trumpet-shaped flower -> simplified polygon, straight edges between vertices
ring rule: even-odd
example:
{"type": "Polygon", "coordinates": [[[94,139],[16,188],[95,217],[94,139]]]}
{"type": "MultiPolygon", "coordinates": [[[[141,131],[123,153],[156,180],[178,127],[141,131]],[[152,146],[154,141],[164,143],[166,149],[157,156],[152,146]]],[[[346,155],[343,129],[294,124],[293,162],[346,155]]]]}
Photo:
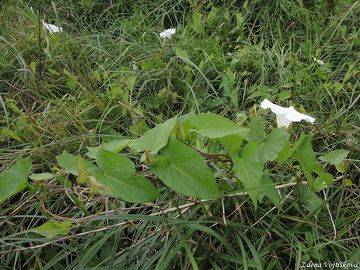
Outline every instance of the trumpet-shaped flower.
{"type": "Polygon", "coordinates": [[[165,39],[170,38],[171,38],[171,37],[174,33],[175,35],[176,29],[172,28],[170,29],[168,29],[164,31],[159,34],[161,38],[165,39]]]}
{"type": "Polygon", "coordinates": [[[52,33],[62,32],[64,30],[60,27],[57,27],[56,25],[45,23],[43,20],[43,25],[44,29],[48,30],[51,34],[52,33]]]}
{"type": "Polygon", "coordinates": [[[299,122],[303,120],[308,121],[306,122],[314,123],[315,119],[315,118],[312,117],[301,113],[295,110],[293,106],[288,107],[288,108],[284,107],[274,104],[267,99],[265,99],[260,105],[261,108],[266,109],[271,109],[272,112],[276,114],[276,118],[278,127],[283,127],[287,128],[292,122],[299,122]]]}

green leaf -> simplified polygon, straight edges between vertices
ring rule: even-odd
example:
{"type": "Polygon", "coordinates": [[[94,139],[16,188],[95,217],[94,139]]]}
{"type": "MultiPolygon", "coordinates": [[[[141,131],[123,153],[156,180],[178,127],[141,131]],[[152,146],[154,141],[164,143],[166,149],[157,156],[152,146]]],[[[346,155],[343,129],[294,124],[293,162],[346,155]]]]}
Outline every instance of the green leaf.
{"type": "Polygon", "coordinates": [[[234,170],[235,174],[239,180],[244,186],[246,191],[256,207],[257,207],[257,202],[262,190],[262,186],[263,166],[260,162],[257,162],[251,159],[243,158],[239,159],[234,157],[234,170]]]}
{"type": "Polygon", "coordinates": [[[322,199],[315,193],[309,188],[305,187],[305,193],[304,197],[306,204],[306,209],[310,212],[314,212],[318,210],[319,210],[323,203],[322,199]]]}
{"type": "Polygon", "coordinates": [[[63,71],[66,76],[67,76],[67,80],[66,84],[67,86],[70,90],[74,90],[77,87],[78,83],[76,76],[72,74],[72,73],[65,69],[63,71]]]}
{"type": "MultiPolygon", "coordinates": [[[[79,157],[68,153],[69,152],[63,151],[64,152],[60,155],[56,157],[58,163],[60,167],[61,167],[66,171],[77,176],[79,175],[78,166],[78,161],[79,157]]],[[[98,177],[102,174],[98,167],[89,161],[87,160],[83,160],[84,164],[87,171],[92,175],[96,177],[98,177]]]]}
{"type": "Polygon", "coordinates": [[[304,173],[304,174],[308,181],[310,186],[313,191],[318,192],[324,188],[332,185],[333,181],[333,176],[325,172],[325,171],[317,162],[316,156],[312,148],[311,141],[311,137],[302,133],[299,139],[294,146],[295,152],[295,158],[299,161],[304,173]],[[318,178],[316,179],[313,178],[314,173],[318,175],[318,178]]]}
{"type": "Polygon", "coordinates": [[[77,159],[78,157],[68,153],[67,151],[62,151],[64,152],[60,155],[56,157],[58,165],[68,172],[76,175],[78,174],[77,169],[77,159]]]}
{"type": "Polygon", "coordinates": [[[21,138],[16,132],[6,128],[2,128],[0,131],[0,136],[4,136],[5,137],[14,139],[21,143],[25,143],[24,142],[21,138]]]}
{"type": "Polygon", "coordinates": [[[175,117],[168,120],[161,124],[159,124],[154,128],[144,133],[144,135],[130,145],[132,147],[136,150],[141,151],[147,150],[154,155],[167,144],[169,137],[173,130],[175,126],[177,118],[175,117]]]}
{"type": "Polygon", "coordinates": [[[235,134],[240,135],[244,137],[248,134],[248,129],[241,127],[235,123],[228,119],[216,114],[212,113],[202,113],[195,116],[190,117],[189,120],[192,126],[195,127],[200,135],[213,139],[235,134]]]}
{"type": "Polygon", "coordinates": [[[56,177],[56,175],[51,173],[41,173],[37,174],[32,174],[28,177],[31,179],[37,181],[48,180],[52,179],[56,177]]]}
{"type": "Polygon", "coordinates": [[[342,163],[341,162],[345,160],[350,151],[342,149],[339,149],[326,154],[327,155],[322,156],[319,158],[320,160],[328,162],[333,165],[338,166],[342,163]]]}
{"type": "Polygon", "coordinates": [[[279,197],[279,195],[276,189],[275,190],[275,185],[271,180],[269,176],[265,174],[264,173],[261,181],[262,189],[262,190],[265,196],[269,198],[272,203],[279,209],[281,208],[279,197]]]}
{"type": "Polygon", "coordinates": [[[12,196],[20,192],[27,187],[28,183],[27,178],[30,173],[31,169],[31,162],[27,160],[20,159],[11,167],[3,172],[0,176],[0,204],[12,196]]]}
{"type": "Polygon", "coordinates": [[[289,135],[284,128],[276,128],[271,131],[269,135],[266,137],[264,142],[261,147],[260,154],[260,160],[263,162],[275,160],[280,152],[284,146],[286,141],[289,139],[289,135]]]}
{"type": "Polygon", "coordinates": [[[232,134],[219,138],[220,143],[227,149],[230,154],[236,153],[234,152],[239,149],[242,144],[243,140],[242,136],[241,136],[237,134],[232,134]]]}
{"type": "Polygon", "coordinates": [[[265,122],[262,118],[258,117],[257,117],[253,119],[249,125],[249,135],[250,141],[255,142],[260,141],[264,138],[265,134],[265,122]]]}
{"type": "Polygon", "coordinates": [[[344,179],[343,183],[344,182],[346,187],[352,187],[354,185],[351,179],[345,178],[347,179],[344,179]]]}
{"type": "Polygon", "coordinates": [[[340,164],[335,166],[338,172],[345,173],[347,171],[348,167],[348,162],[347,164],[346,160],[342,160],[344,161],[340,162],[340,164]]]}
{"type": "Polygon", "coordinates": [[[96,155],[100,148],[101,148],[107,151],[118,152],[119,152],[129,145],[130,143],[134,141],[135,140],[129,139],[122,139],[118,140],[114,140],[107,143],[104,143],[97,147],[87,147],[88,151],[86,154],[89,157],[95,159],[96,157],[96,155]]]}
{"type": "Polygon", "coordinates": [[[317,164],[316,156],[312,148],[311,141],[311,137],[302,133],[299,139],[295,144],[294,147],[295,153],[295,157],[299,162],[304,172],[304,174],[308,180],[310,182],[314,181],[314,179],[311,174],[314,170],[316,168],[317,164]]]}
{"type": "Polygon", "coordinates": [[[292,151],[291,144],[289,140],[287,140],[284,145],[282,149],[279,153],[277,157],[277,161],[280,163],[278,164],[282,164],[291,157],[292,153],[292,151]]]}
{"type": "Polygon", "coordinates": [[[150,168],[160,180],[173,189],[178,192],[188,196],[192,196],[201,199],[216,198],[222,196],[221,195],[216,182],[210,170],[199,153],[175,139],[176,138],[171,137],[167,146],[162,151],[155,164],[150,168]]]}
{"type": "Polygon", "coordinates": [[[318,192],[325,188],[326,188],[333,185],[333,176],[330,174],[325,172],[322,167],[318,166],[314,169],[314,171],[317,175],[318,173],[318,178],[316,180],[309,183],[311,188],[314,192],[318,192]]]}
{"type": "Polygon", "coordinates": [[[202,15],[199,11],[195,11],[192,16],[191,28],[197,33],[202,34],[200,33],[204,33],[204,25],[202,15]]]}
{"type": "Polygon", "coordinates": [[[180,48],[177,48],[176,50],[176,54],[177,56],[186,60],[189,60],[189,56],[187,52],[184,50],[180,48]]]}
{"type": "Polygon", "coordinates": [[[77,162],[77,169],[78,173],[77,182],[80,184],[86,183],[90,175],[86,168],[85,164],[85,160],[81,157],[78,157],[77,162]]]}
{"type": "Polygon", "coordinates": [[[130,202],[139,203],[151,201],[158,197],[159,193],[155,188],[150,181],[141,176],[134,176],[135,170],[135,165],[129,158],[122,156],[113,152],[102,150],[97,151],[96,162],[103,173],[102,177],[100,177],[99,181],[109,194],[117,198],[130,202]]]}
{"type": "Polygon", "coordinates": [[[50,239],[51,239],[59,235],[67,235],[72,224],[70,221],[57,222],[53,221],[49,221],[31,230],[32,231],[37,233],[50,239]]]}
{"type": "Polygon", "coordinates": [[[256,162],[260,162],[260,157],[259,159],[261,148],[261,144],[256,142],[250,142],[246,144],[241,153],[241,158],[244,159],[250,160],[256,162]]]}

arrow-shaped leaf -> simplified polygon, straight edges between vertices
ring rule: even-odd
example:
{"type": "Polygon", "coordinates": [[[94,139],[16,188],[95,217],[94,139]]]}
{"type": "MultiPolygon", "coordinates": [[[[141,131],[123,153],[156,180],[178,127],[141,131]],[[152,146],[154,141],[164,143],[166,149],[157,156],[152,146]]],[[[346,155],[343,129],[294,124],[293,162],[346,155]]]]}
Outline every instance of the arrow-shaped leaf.
{"type": "Polygon", "coordinates": [[[155,188],[150,181],[141,176],[134,176],[135,170],[135,166],[131,160],[126,157],[120,155],[113,152],[102,150],[97,151],[96,162],[104,174],[98,179],[102,186],[113,196],[129,202],[138,203],[151,201],[158,197],[159,193],[155,188]]]}
{"type": "Polygon", "coordinates": [[[215,198],[220,196],[221,194],[211,171],[204,161],[200,154],[188,146],[184,145],[173,137],[171,137],[167,146],[163,150],[160,157],[158,157],[156,163],[151,168],[154,173],[159,177],[161,181],[176,191],[185,195],[191,196],[202,199],[215,198]]]}

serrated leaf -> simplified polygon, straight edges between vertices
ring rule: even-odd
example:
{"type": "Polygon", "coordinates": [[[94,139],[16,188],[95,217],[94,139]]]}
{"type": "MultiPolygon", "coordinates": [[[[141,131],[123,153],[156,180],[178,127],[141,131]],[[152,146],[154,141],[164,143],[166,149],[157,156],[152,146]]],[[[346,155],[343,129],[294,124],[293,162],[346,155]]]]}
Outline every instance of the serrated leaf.
{"type": "Polygon", "coordinates": [[[122,156],[113,152],[102,150],[97,151],[96,162],[104,174],[98,179],[102,186],[113,196],[132,203],[141,203],[151,201],[158,197],[159,193],[155,188],[150,181],[141,176],[135,176],[135,165],[129,158],[122,156]]]}
{"type": "Polygon", "coordinates": [[[147,150],[154,155],[167,144],[169,137],[173,130],[176,124],[177,118],[175,117],[168,120],[163,123],[158,125],[152,129],[145,132],[144,135],[131,144],[131,147],[139,151],[143,151],[147,150]]]}
{"type": "Polygon", "coordinates": [[[277,129],[273,129],[270,133],[265,139],[261,146],[260,155],[260,160],[263,162],[275,160],[280,152],[284,146],[286,141],[289,139],[289,135],[284,128],[275,128],[277,129]]]}
{"type": "Polygon", "coordinates": [[[190,117],[189,120],[192,126],[195,127],[199,134],[212,139],[221,138],[225,136],[237,134],[245,138],[248,134],[248,128],[241,127],[232,121],[219,115],[212,113],[201,113],[197,115],[190,117]]]}
{"type": "Polygon", "coordinates": [[[27,187],[28,183],[27,177],[30,173],[31,169],[31,162],[27,160],[20,159],[11,167],[3,172],[0,176],[0,204],[12,196],[20,192],[27,187]]]}
{"type": "Polygon", "coordinates": [[[53,221],[49,221],[31,230],[32,231],[37,233],[50,239],[51,239],[59,235],[67,235],[72,224],[70,221],[57,222],[53,221]]]}
{"type": "Polygon", "coordinates": [[[185,195],[203,199],[216,198],[221,196],[221,195],[216,182],[210,170],[199,153],[188,146],[171,137],[167,146],[162,151],[155,164],[150,169],[159,177],[162,182],[176,191],[185,195]]]}
{"type": "Polygon", "coordinates": [[[338,166],[342,163],[341,162],[345,160],[350,151],[342,149],[339,149],[326,154],[327,155],[322,156],[319,158],[320,160],[328,162],[333,165],[338,166]]]}
{"type": "Polygon", "coordinates": [[[37,174],[32,174],[28,177],[32,180],[39,181],[45,180],[49,180],[52,179],[56,177],[56,175],[51,173],[39,173],[37,174]]]}

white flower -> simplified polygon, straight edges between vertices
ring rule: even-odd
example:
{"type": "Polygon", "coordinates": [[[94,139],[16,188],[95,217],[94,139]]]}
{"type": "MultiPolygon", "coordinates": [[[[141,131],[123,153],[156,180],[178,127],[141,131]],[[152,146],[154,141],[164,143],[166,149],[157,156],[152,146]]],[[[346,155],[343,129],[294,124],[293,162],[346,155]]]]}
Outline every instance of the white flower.
{"type": "Polygon", "coordinates": [[[318,63],[320,65],[324,65],[325,64],[324,61],[321,60],[314,57],[314,61],[318,63]]]}
{"type": "Polygon", "coordinates": [[[48,24],[43,21],[43,25],[44,29],[48,30],[51,34],[52,33],[62,32],[64,30],[60,27],[56,27],[58,26],[52,24],[48,24]]]}
{"type": "Polygon", "coordinates": [[[266,109],[270,108],[272,112],[276,114],[277,123],[278,127],[283,127],[287,128],[292,122],[299,122],[303,120],[305,120],[308,122],[314,123],[315,119],[315,118],[312,117],[301,113],[295,110],[293,106],[291,106],[287,108],[274,104],[267,99],[265,99],[260,105],[261,108],[266,109]]]}
{"type": "Polygon", "coordinates": [[[171,38],[171,37],[174,33],[175,35],[176,29],[172,28],[170,29],[168,29],[164,31],[159,34],[161,38],[165,39],[170,38],[171,38]]]}

